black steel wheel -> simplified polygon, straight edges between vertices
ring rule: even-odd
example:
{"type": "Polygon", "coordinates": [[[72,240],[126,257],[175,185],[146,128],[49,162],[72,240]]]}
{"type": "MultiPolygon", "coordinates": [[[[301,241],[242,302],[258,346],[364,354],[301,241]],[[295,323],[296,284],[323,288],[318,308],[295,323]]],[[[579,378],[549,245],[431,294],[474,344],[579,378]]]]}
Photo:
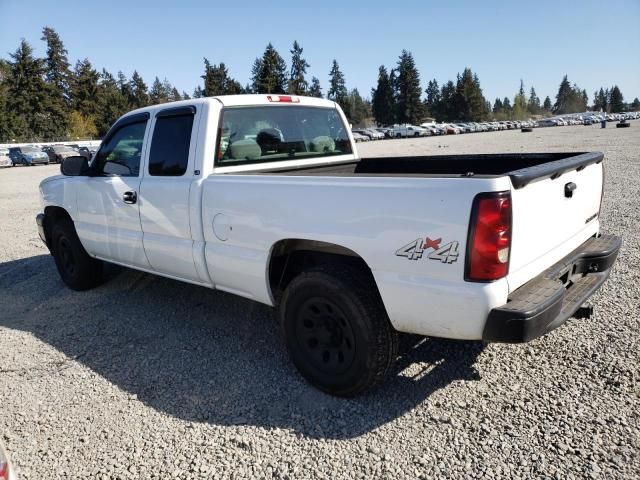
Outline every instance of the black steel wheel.
{"type": "Polygon", "coordinates": [[[51,252],[54,258],[57,269],[63,282],[71,289],[81,291],[95,287],[102,281],[103,263],[89,256],[79,240],[72,221],[65,217],[56,221],[52,228],[51,235],[51,252]]]}
{"type": "Polygon", "coordinates": [[[300,274],[290,282],[284,292],[279,308],[279,317],[288,351],[293,363],[306,380],[316,387],[333,395],[349,397],[357,395],[379,384],[385,377],[397,354],[398,335],[391,325],[373,279],[358,268],[341,264],[318,267],[300,274]]]}

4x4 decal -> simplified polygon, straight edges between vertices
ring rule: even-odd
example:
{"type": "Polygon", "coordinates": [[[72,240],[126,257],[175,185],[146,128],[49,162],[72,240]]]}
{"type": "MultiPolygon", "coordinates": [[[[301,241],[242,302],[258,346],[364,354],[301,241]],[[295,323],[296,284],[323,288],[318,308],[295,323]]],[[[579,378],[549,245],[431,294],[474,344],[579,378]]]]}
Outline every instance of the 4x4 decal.
{"type": "Polygon", "coordinates": [[[429,249],[433,249],[426,257],[432,260],[438,260],[444,263],[450,264],[456,262],[459,256],[458,248],[459,242],[453,241],[441,246],[442,239],[440,238],[434,240],[427,237],[425,240],[419,238],[398,249],[395,253],[398,256],[405,257],[409,260],[417,260],[423,257],[429,249]]]}

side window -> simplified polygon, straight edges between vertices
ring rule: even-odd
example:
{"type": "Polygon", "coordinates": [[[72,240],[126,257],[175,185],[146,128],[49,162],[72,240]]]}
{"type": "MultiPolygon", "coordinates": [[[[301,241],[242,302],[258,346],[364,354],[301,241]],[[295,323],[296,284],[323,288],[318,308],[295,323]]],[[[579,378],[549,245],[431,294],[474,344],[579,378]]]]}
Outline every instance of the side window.
{"type": "Polygon", "coordinates": [[[183,176],[187,169],[194,115],[190,113],[186,114],[171,116],[160,116],[156,120],[149,157],[149,174],[153,176],[183,176]]]}
{"type": "Polygon", "coordinates": [[[124,126],[115,132],[100,149],[96,159],[95,168],[98,173],[107,175],[126,176],[138,176],[139,172],[144,137],[147,121],[129,124],[124,126]]]}

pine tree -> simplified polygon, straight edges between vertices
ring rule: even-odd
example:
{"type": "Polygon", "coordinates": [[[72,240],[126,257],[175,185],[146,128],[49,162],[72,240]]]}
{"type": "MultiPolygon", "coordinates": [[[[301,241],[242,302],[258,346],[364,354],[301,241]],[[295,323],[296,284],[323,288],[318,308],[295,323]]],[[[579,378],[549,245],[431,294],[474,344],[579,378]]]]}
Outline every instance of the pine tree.
{"type": "Polygon", "coordinates": [[[222,62],[218,65],[215,64],[211,65],[205,57],[205,74],[201,77],[204,81],[204,96],[210,96],[229,95],[242,93],[243,89],[239,83],[229,76],[227,66],[222,62]]]}
{"type": "Polygon", "coordinates": [[[173,87],[170,92],[169,96],[169,100],[170,102],[179,101],[183,99],[180,93],[177,88],[173,87]]]}
{"type": "Polygon", "coordinates": [[[524,84],[522,78],[520,82],[520,87],[518,93],[514,98],[513,111],[513,118],[519,120],[523,120],[527,115],[527,100],[525,94],[524,84]]]}
{"type": "Polygon", "coordinates": [[[294,41],[293,48],[290,52],[292,56],[290,74],[288,84],[287,92],[291,94],[300,95],[305,95],[308,89],[308,83],[305,78],[306,70],[310,66],[302,56],[303,48],[299,45],[297,41],[294,41]]]}
{"type": "Polygon", "coordinates": [[[117,76],[117,84],[122,96],[126,99],[128,108],[135,108],[131,103],[133,96],[131,89],[131,85],[129,81],[122,71],[118,71],[117,76]]]}
{"type": "Polygon", "coordinates": [[[637,98],[639,97],[635,97],[633,101],[630,106],[630,107],[632,111],[638,111],[640,108],[640,99],[637,98]]]}
{"type": "Polygon", "coordinates": [[[450,80],[444,84],[441,89],[440,102],[439,110],[442,117],[441,120],[448,121],[457,121],[459,120],[456,102],[456,86],[452,80],[450,80]]]}
{"type": "Polygon", "coordinates": [[[543,109],[548,112],[550,112],[552,108],[552,105],[551,100],[549,96],[546,96],[546,97],[543,104],[543,109]]]}
{"type": "Polygon", "coordinates": [[[169,97],[170,91],[164,83],[160,81],[158,77],[156,76],[151,88],[149,91],[149,100],[151,105],[165,103],[169,101],[169,97]]]}
{"type": "Polygon", "coordinates": [[[121,86],[111,73],[103,69],[99,79],[97,94],[95,121],[96,131],[98,136],[103,136],[117,119],[129,110],[128,101],[126,94],[122,92],[121,86]]]}
{"type": "Polygon", "coordinates": [[[17,141],[38,141],[43,140],[43,133],[46,124],[49,120],[44,110],[45,84],[43,79],[44,69],[43,61],[34,57],[32,47],[23,39],[15,52],[10,54],[8,82],[7,109],[10,113],[11,137],[17,141]]]}
{"type": "Polygon", "coordinates": [[[146,83],[144,81],[141,77],[136,70],[134,70],[130,83],[129,82],[131,96],[130,101],[132,108],[141,108],[149,105],[149,97],[146,83]]]}
{"type": "Polygon", "coordinates": [[[502,101],[498,98],[496,98],[493,107],[492,112],[495,114],[501,113],[503,110],[503,105],[502,101]]]}
{"type": "Polygon", "coordinates": [[[585,100],[586,92],[583,93],[575,83],[571,85],[568,80],[567,75],[565,75],[559,87],[558,93],[556,96],[556,101],[553,107],[552,111],[557,114],[573,113],[585,111],[587,106],[585,100]]]}
{"type": "Polygon", "coordinates": [[[43,108],[48,119],[43,137],[47,140],[61,140],[66,136],[68,127],[69,104],[70,92],[69,88],[70,66],[67,56],[67,52],[59,36],[55,30],[49,27],[44,27],[42,39],[47,42],[47,55],[45,59],[45,75],[46,91],[43,108]]]}
{"type": "Polygon", "coordinates": [[[192,98],[200,98],[204,97],[204,92],[200,86],[197,86],[194,90],[193,95],[192,93],[192,98]]]}
{"type": "Polygon", "coordinates": [[[89,117],[94,114],[95,100],[97,96],[98,82],[99,74],[93,67],[88,58],[76,63],[72,76],[71,84],[72,102],[72,109],[79,112],[84,116],[89,117]]]}
{"type": "Polygon", "coordinates": [[[372,110],[375,120],[378,125],[390,125],[394,123],[394,106],[393,91],[386,68],[382,64],[379,68],[377,87],[372,90],[372,110]]]}
{"type": "Polygon", "coordinates": [[[611,90],[610,95],[610,111],[614,113],[619,113],[625,110],[625,107],[622,93],[617,85],[614,85],[611,90]]]}
{"type": "Polygon", "coordinates": [[[254,62],[252,84],[253,93],[272,93],[281,94],[286,92],[286,63],[270,42],[266,48],[262,58],[254,62]]]}
{"type": "Polygon", "coordinates": [[[350,119],[354,125],[363,125],[366,119],[371,116],[371,104],[362,98],[357,89],[353,89],[348,96],[349,106],[349,110],[351,114],[350,119]]]}
{"type": "Polygon", "coordinates": [[[183,101],[184,100],[189,100],[191,98],[189,94],[185,91],[183,89],[181,96],[183,101]]]}
{"type": "Polygon", "coordinates": [[[488,114],[486,110],[486,103],[482,93],[477,75],[474,75],[470,68],[465,68],[462,75],[458,74],[456,86],[456,95],[454,103],[455,107],[455,116],[459,119],[465,121],[480,121],[486,118],[488,114]]]}
{"type": "Polygon", "coordinates": [[[9,92],[8,94],[9,76],[9,70],[10,72],[9,64],[4,60],[0,58],[0,142],[4,143],[8,143],[11,139],[13,135],[12,132],[12,123],[10,119],[10,113],[7,107],[9,92]]]}
{"type": "Polygon", "coordinates": [[[313,97],[319,98],[323,98],[322,92],[319,79],[313,75],[312,80],[307,95],[313,97]]]}
{"type": "Polygon", "coordinates": [[[440,111],[441,107],[441,99],[440,88],[436,79],[434,79],[429,81],[427,87],[425,91],[426,97],[425,105],[427,109],[428,114],[434,117],[439,118],[442,116],[440,111]]]}
{"type": "Polygon", "coordinates": [[[512,113],[512,106],[510,101],[508,97],[504,97],[503,102],[503,110],[506,115],[510,117],[512,113]]]}
{"type": "Polygon", "coordinates": [[[327,98],[336,102],[342,109],[347,117],[350,118],[348,95],[344,76],[340,70],[337,61],[334,59],[332,63],[332,67],[329,75],[330,79],[329,84],[331,84],[327,93],[327,98]]]}
{"type": "Polygon", "coordinates": [[[533,86],[532,86],[530,90],[530,94],[527,106],[527,110],[532,114],[538,114],[541,108],[540,101],[533,86]]]}
{"type": "Polygon", "coordinates": [[[421,99],[421,93],[420,78],[412,54],[406,50],[402,50],[397,65],[397,99],[396,103],[397,121],[401,123],[419,124],[425,116],[424,105],[421,99]]]}

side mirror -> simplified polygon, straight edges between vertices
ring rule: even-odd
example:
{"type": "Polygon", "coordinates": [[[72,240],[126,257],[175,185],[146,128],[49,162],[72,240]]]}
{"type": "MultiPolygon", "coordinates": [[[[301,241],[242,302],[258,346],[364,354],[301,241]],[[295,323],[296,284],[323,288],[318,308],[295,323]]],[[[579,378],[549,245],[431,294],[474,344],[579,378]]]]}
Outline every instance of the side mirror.
{"type": "Polygon", "coordinates": [[[64,158],[61,164],[61,173],[66,176],[88,176],[90,171],[87,159],[83,156],[70,156],[65,158],[64,158]]]}

